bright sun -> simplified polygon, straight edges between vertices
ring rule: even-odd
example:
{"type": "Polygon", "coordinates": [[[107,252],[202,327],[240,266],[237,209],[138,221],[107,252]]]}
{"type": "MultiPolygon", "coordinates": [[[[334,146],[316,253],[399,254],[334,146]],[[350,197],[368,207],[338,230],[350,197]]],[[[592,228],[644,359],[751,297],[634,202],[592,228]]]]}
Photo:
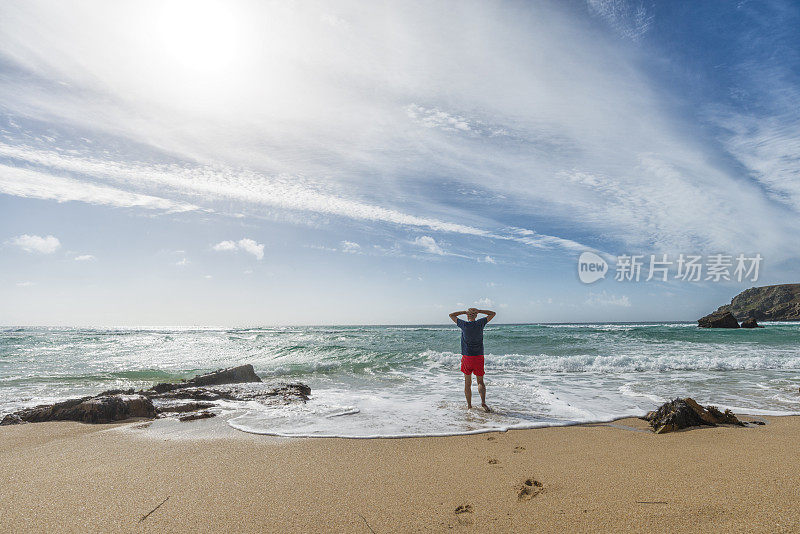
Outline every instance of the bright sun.
{"type": "Polygon", "coordinates": [[[236,61],[240,38],[240,25],[232,5],[221,0],[170,0],[163,3],[159,24],[159,28],[164,50],[177,66],[194,71],[218,70],[236,61]]]}

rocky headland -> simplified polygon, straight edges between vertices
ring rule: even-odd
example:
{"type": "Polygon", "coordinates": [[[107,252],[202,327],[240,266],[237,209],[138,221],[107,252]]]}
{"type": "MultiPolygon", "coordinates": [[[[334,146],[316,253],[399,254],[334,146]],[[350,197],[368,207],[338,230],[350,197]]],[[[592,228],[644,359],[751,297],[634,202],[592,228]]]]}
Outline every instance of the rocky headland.
{"type": "Polygon", "coordinates": [[[716,311],[698,320],[698,326],[706,328],[739,328],[741,323],[741,328],[759,328],[758,321],[800,321],[800,283],[794,283],[750,288],[740,293],[733,298],[730,303],[719,307],[716,311]]]}

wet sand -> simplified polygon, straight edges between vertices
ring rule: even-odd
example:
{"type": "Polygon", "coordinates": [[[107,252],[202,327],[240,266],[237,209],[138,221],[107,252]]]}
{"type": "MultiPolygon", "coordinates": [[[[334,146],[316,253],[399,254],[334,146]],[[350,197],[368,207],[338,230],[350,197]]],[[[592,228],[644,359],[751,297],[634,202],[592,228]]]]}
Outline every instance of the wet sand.
{"type": "Polygon", "coordinates": [[[0,529],[4,532],[433,532],[800,532],[800,417],[766,417],[767,426],[703,428],[655,436],[640,419],[623,419],[609,425],[590,425],[439,438],[357,440],[335,439],[278,439],[235,432],[214,420],[183,423],[180,432],[128,423],[120,425],[86,425],[75,423],[47,423],[0,427],[0,529]]]}

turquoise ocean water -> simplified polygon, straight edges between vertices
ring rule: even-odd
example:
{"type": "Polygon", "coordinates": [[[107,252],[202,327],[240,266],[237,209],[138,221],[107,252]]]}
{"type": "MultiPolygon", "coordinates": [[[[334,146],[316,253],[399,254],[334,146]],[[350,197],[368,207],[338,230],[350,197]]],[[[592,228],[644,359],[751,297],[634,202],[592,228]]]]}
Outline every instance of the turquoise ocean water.
{"type": "Polygon", "coordinates": [[[689,323],[652,323],[648,324],[573,324],[489,325],[485,331],[487,400],[496,412],[489,414],[465,410],[462,375],[459,371],[459,331],[453,326],[278,327],[237,329],[145,328],[0,328],[0,415],[26,406],[123,387],[147,388],[155,382],[175,380],[222,367],[251,362],[264,380],[302,381],[312,386],[312,398],[306,405],[264,406],[257,403],[227,403],[221,409],[232,427],[249,432],[295,436],[395,436],[453,434],[610,420],[625,415],[640,415],[668,399],[689,394],[701,402],[753,414],[800,414],[800,323],[766,323],[766,328],[755,330],[702,330],[689,323]]]}

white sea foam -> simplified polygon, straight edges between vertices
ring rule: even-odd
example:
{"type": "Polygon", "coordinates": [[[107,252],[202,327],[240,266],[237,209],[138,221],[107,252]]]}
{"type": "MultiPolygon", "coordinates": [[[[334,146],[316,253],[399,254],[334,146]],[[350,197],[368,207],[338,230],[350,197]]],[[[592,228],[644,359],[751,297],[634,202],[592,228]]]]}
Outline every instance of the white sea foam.
{"type": "MultiPolygon", "coordinates": [[[[231,426],[243,431],[281,436],[393,437],[462,434],[614,420],[623,416],[642,415],[667,399],[689,395],[701,402],[744,413],[770,415],[800,414],[800,324],[773,324],[757,331],[702,331],[692,324],[598,324],[557,325],[490,325],[486,332],[486,381],[492,414],[465,410],[457,330],[454,326],[366,327],[298,327],[231,329],[5,329],[0,332],[0,415],[26,406],[94,393],[110,388],[147,387],[154,382],[187,378],[199,372],[249,362],[265,380],[298,381],[310,384],[313,393],[308,403],[266,406],[257,402],[223,402],[219,408],[231,426]]],[[[473,386],[473,404],[478,405],[477,387],[473,386]]]]}

